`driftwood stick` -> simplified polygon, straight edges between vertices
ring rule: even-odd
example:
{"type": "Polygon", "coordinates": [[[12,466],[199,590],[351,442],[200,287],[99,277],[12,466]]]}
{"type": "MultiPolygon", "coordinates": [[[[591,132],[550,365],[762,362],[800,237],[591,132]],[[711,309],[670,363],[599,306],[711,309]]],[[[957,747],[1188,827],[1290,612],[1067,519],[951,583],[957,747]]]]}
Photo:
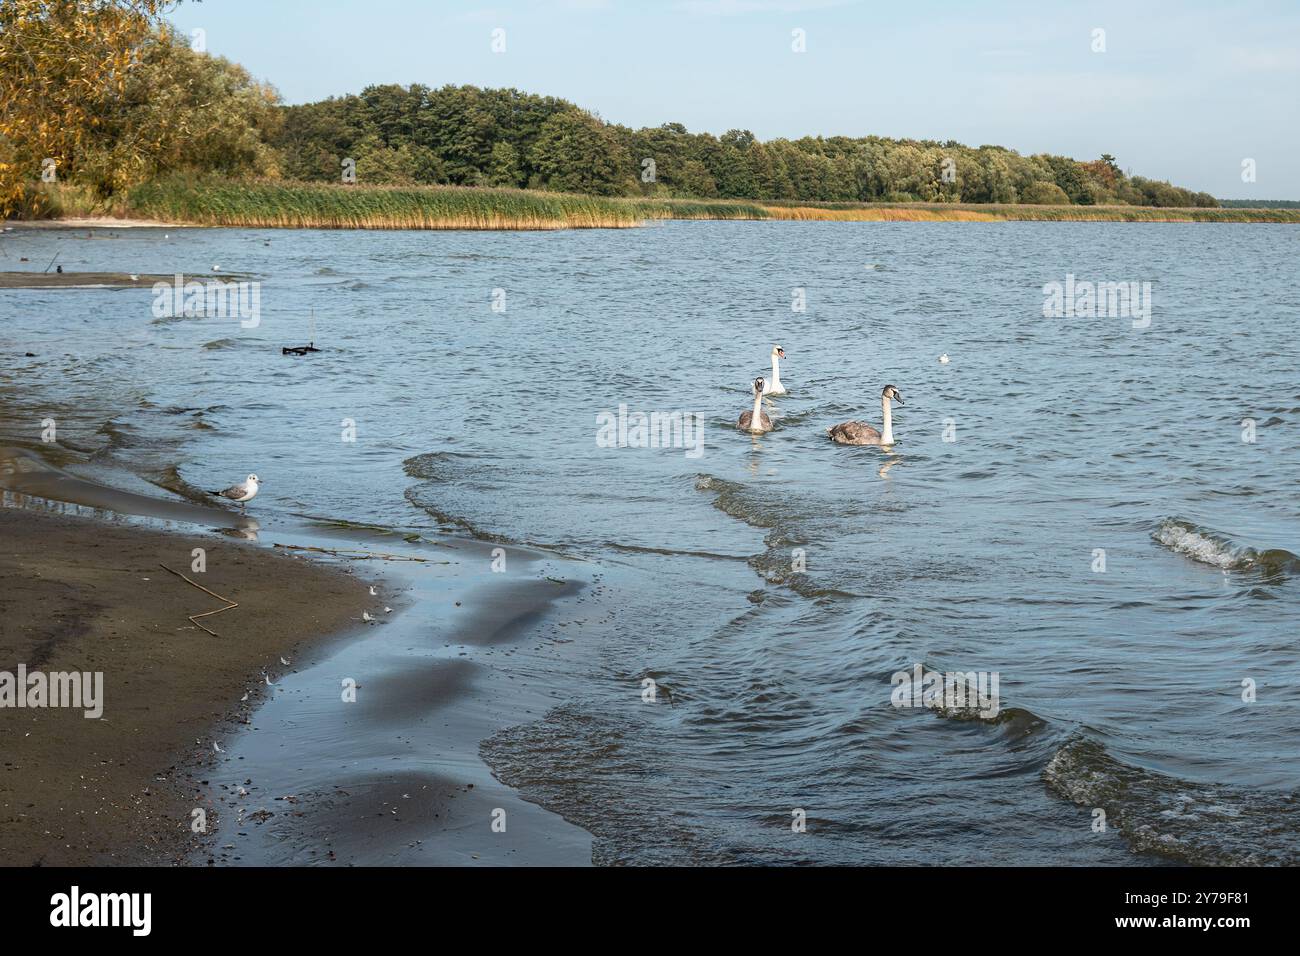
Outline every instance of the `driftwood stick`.
{"type": "Polygon", "coordinates": [[[203,630],[212,636],[219,637],[218,634],[196,620],[194,616],[189,616],[188,619],[197,627],[203,630]]]}
{"type": "Polygon", "coordinates": [[[288,549],[329,554],[357,560],[365,560],[373,558],[394,561],[404,561],[429,563],[430,559],[420,557],[397,555],[387,553],[366,551],[362,549],[333,549],[317,547],[275,543],[273,547],[288,549]]]}
{"type": "MultiPolygon", "coordinates": [[[[188,583],[195,587],[216,598],[225,602],[233,607],[239,607],[237,603],[206,588],[198,584],[181,573],[160,564],[160,567],[180,577],[188,583]]],[[[207,612],[211,614],[216,612],[207,612]]]]}
{"type": "Polygon", "coordinates": [[[189,616],[188,619],[197,627],[215,637],[220,635],[198,622],[197,618],[213,615],[239,607],[238,603],[216,593],[198,584],[183,574],[164,565],[160,564],[162,568],[179,577],[191,585],[221,601],[226,602],[227,606],[222,608],[189,616]]]}

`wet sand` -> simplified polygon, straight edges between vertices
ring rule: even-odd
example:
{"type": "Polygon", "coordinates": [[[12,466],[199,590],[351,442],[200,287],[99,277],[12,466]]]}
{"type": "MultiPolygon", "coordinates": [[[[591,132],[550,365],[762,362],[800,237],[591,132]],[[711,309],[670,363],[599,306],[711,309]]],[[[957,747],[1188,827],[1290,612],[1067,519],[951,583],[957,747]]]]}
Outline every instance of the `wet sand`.
{"type": "MultiPolygon", "coordinates": [[[[285,675],[257,713],[253,727],[211,771],[212,804],[221,812],[213,843],[190,860],[196,864],[275,866],[293,865],[586,866],[592,862],[591,834],[531,802],[495,778],[480,756],[481,741],[507,726],[535,720],[558,702],[553,668],[570,669],[556,658],[546,667],[534,657],[540,617],[556,623],[589,616],[571,597],[575,590],[533,577],[540,568],[524,554],[512,551],[516,574],[483,573],[492,559],[473,542],[459,541],[450,567],[388,566],[390,583],[402,582],[404,610],[383,618],[358,640],[337,643],[327,656],[303,671],[285,675]],[[355,702],[340,703],[340,682],[355,680],[355,702]]],[[[551,645],[547,657],[573,645],[551,645]]]]}
{"type": "Polygon", "coordinates": [[[193,227],[192,224],[145,219],[134,219],[103,216],[105,217],[70,217],[41,220],[9,220],[4,223],[6,228],[34,229],[105,228],[121,229],[134,228],[178,228],[193,227]]]}
{"type": "MultiPolygon", "coordinates": [[[[137,287],[152,288],[155,283],[162,282],[171,285],[175,280],[175,274],[134,274],[111,272],[42,272],[34,271],[0,271],[0,289],[91,288],[110,288],[117,289],[137,287]]],[[[237,281],[247,278],[245,274],[214,272],[203,276],[205,282],[226,282],[237,281]]],[[[191,275],[189,279],[194,282],[199,277],[191,275]]]]}
{"type": "Polygon", "coordinates": [[[168,534],[85,519],[0,508],[0,670],[103,672],[103,717],[88,720],[80,708],[0,708],[0,865],[60,865],[175,862],[192,850],[191,810],[206,805],[195,764],[233,734],[261,695],[262,671],[274,676],[286,670],[279,658],[294,661],[303,642],[357,623],[368,599],[367,585],[358,577],[300,558],[202,534],[168,534]],[[202,631],[186,618],[223,604],[161,568],[163,563],[240,606],[200,620],[220,636],[202,631]],[[191,548],[206,550],[206,572],[193,572],[191,548]]]}
{"type": "MultiPolygon", "coordinates": [[[[288,525],[188,501],[138,494],[78,477],[25,448],[0,448],[0,501],[0,544],[0,670],[103,671],[105,719],[88,721],[80,710],[0,709],[0,864],[155,863],[254,865],[585,865],[591,862],[591,835],[500,784],[478,756],[480,742],[505,726],[536,719],[560,694],[552,676],[498,665],[545,628],[592,626],[584,567],[512,547],[509,573],[495,572],[494,545],[462,538],[398,543],[372,529],[288,525]],[[200,620],[221,635],[214,639],[186,618],[223,605],[157,565],[164,563],[241,607],[200,620]],[[353,562],[340,555],[396,551],[400,560],[353,562]],[[189,570],[192,547],[206,548],[208,569],[202,576],[189,570]],[[207,812],[207,832],[195,838],[187,828],[196,807],[207,812]],[[355,702],[340,701],[342,678],[355,681],[355,702]],[[162,534],[122,515],[180,532],[162,534]]],[[[542,640],[548,658],[574,646],[542,640]]],[[[553,660],[562,675],[572,666],[553,660]]]]}

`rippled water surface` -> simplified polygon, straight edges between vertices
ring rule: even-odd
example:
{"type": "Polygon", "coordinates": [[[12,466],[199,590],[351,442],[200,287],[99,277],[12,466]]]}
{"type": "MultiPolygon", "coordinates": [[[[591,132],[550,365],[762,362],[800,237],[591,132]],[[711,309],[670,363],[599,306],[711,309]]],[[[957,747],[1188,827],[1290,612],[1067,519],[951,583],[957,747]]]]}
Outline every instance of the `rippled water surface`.
{"type": "Polygon", "coordinates": [[[5,233],[3,268],[41,268],[57,253],[66,270],[251,274],[262,282],[260,326],[213,318],[154,318],[150,290],[0,290],[0,437],[40,449],[84,475],[112,462],[173,490],[221,486],[253,470],[267,481],[255,509],[534,544],[606,568],[605,613],[553,676],[567,702],[484,743],[481,753],[502,780],[594,833],[597,862],[1048,863],[1200,861],[1300,863],[1300,827],[1292,803],[1300,768],[1300,568],[1298,328],[1300,299],[1293,277],[1300,233],[1290,226],[1092,223],[910,224],[699,222],[620,231],[529,234],[211,230],[5,233]],[[933,670],[998,672],[1001,710],[991,721],[890,706],[891,675],[920,663],[933,670]],[[1152,282],[1153,317],[1145,329],[1124,318],[1044,318],[1042,285],[1070,274],[1082,280],[1152,282]],[[597,415],[630,410],[703,416],[704,450],[598,447],[597,415]],[[767,405],[776,430],[756,440],[733,428],[775,342],[787,350],[780,376],[790,392],[767,405]],[[830,445],[824,429],[851,417],[879,424],[881,387],[899,388],[893,451],[830,445]],[[301,358],[280,353],[313,337],[322,352],[301,358]],[[57,420],[59,445],[40,444],[45,418],[57,420]],[[645,677],[660,684],[658,703],[642,703],[645,677]],[[807,833],[792,833],[793,810],[806,811],[807,833]]]}

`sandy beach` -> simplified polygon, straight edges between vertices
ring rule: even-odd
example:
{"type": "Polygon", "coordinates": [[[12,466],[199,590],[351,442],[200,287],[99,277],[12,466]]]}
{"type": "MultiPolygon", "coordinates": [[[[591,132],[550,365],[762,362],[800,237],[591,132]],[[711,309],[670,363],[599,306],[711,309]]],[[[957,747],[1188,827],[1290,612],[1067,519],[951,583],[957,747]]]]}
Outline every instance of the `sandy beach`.
{"type": "Polygon", "coordinates": [[[0,703],[5,672],[103,674],[103,717],[88,720],[82,708],[0,708],[0,865],[152,864],[217,865],[434,863],[454,865],[589,864],[591,836],[499,783],[477,756],[481,740],[550,706],[554,682],[489,665],[495,653],[533,637],[546,617],[584,628],[591,617],[574,598],[585,586],[538,553],[512,548],[510,573],[494,573],[492,545],[464,539],[395,542],[369,528],[310,529],[211,506],[191,489],[181,497],[135,493],[60,469],[32,450],[0,446],[0,494],[0,557],[0,703]],[[489,828],[500,813],[510,814],[510,835],[489,828]],[[207,814],[201,835],[189,829],[195,809],[207,814]],[[240,606],[192,621],[190,617],[226,606],[215,594],[240,606]],[[194,548],[204,549],[205,571],[194,571],[194,548]],[[356,692],[340,696],[343,676],[356,692]]]}
{"type": "Polygon", "coordinates": [[[9,220],[4,223],[5,228],[40,229],[90,228],[111,228],[115,229],[138,228],[182,228],[193,224],[147,219],[139,219],[102,216],[104,217],[68,217],[34,220],[9,220]]]}
{"type": "MultiPolygon", "coordinates": [[[[158,281],[170,285],[177,280],[176,275],[111,272],[39,272],[34,270],[24,271],[0,271],[0,290],[10,289],[101,288],[109,289],[152,288],[158,281]]],[[[204,277],[206,282],[233,282],[248,278],[244,273],[215,273],[204,277]]]]}
{"type": "Polygon", "coordinates": [[[263,694],[262,672],[276,677],[310,639],[340,631],[360,618],[368,587],[359,577],[297,557],[207,535],[162,533],[84,519],[0,508],[0,670],[103,672],[103,715],[92,720],[75,708],[0,709],[0,865],[171,864],[191,853],[197,842],[189,827],[193,808],[207,807],[201,765],[246,718],[263,694]],[[223,604],[160,567],[167,565],[240,606],[201,621],[218,634],[214,638],[187,619],[223,604]],[[193,573],[191,552],[196,546],[206,550],[206,572],[193,573]]]}

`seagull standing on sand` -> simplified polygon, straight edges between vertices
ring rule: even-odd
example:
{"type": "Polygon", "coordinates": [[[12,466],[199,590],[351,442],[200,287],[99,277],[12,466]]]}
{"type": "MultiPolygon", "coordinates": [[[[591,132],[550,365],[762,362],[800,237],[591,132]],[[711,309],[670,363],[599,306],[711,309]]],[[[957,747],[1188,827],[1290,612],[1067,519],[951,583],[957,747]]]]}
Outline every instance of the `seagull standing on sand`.
{"type": "Polygon", "coordinates": [[[260,485],[259,477],[255,474],[249,474],[245,482],[239,483],[221,491],[211,491],[209,494],[240,503],[242,507],[258,493],[260,485]]]}

